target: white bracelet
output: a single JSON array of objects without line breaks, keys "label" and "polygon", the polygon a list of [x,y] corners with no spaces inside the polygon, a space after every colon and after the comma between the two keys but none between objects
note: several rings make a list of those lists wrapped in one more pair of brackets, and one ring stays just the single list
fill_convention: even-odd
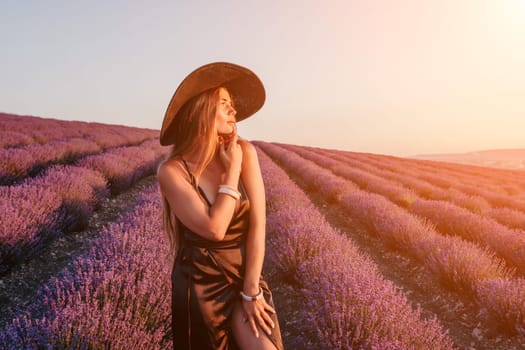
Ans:
[{"label": "white bracelet", "polygon": [[240,293],[243,300],[248,301],[255,301],[263,297],[263,292],[261,288],[260,289],[259,293],[253,296],[250,296],[246,295],[242,290]]},{"label": "white bracelet", "polygon": [[229,195],[235,199],[237,199],[236,200],[240,198],[240,193],[231,187],[226,185],[220,185],[218,191],[218,193],[221,193]]}]

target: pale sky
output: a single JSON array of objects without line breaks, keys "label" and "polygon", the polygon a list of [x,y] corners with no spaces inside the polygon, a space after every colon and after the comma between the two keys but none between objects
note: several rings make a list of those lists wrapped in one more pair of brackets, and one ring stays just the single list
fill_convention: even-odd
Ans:
[{"label": "pale sky", "polygon": [[463,152],[488,149],[525,148],[525,0],[443,0],[277,1],[43,1],[1,0],[0,5],[0,111],[4,112],[70,120],[82,120],[159,129],[169,100],[181,80],[191,71],[201,65],[215,61],[228,61],[251,68],[265,84],[267,94],[266,105],[251,118],[239,123],[239,134],[247,139],[279,142],[402,156],[418,154]]}]

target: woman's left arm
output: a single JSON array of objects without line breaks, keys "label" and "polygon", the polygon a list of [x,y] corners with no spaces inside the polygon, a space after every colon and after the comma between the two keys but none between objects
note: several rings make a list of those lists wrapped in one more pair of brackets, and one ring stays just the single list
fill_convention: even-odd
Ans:
[{"label": "woman's left arm", "polygon": [[[266,204],[265,199],[265,189],[255,147],[243,139],[240,143],[243,151],[243,158],[241,176],[248,197],[250,201],[250,211],[249,230],[246,239],[246,257],[243,290],[244,293],[251,296],[258,294],[260,290],[259,281],[261,274],[265,253]],[[243,305],[245,312],[253,330],[257,335],[257,330],[255,326],[256,321],[266,332],[268,325],[273,328],[273,323],[266,311],[275,312],[266,302],[264,298],[254,301],[243,301]]]},{"label": "woman's left arm", "polygon": [[255,147],[250,143],[244,140],[239,142],[241,143],[244,155],[242,165],[241,177],[250,201],[250,212],[249,229],[246,240],[246,261],[243,291],[249,295],[256,295],[259,291],[259,279],[261,274],[265,252],[265,227],[266,223],[265,192],[262,177]]}]

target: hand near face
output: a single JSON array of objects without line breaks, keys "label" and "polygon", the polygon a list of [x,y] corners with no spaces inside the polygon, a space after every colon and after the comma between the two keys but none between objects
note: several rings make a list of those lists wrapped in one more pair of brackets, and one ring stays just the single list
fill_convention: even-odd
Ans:
[{"label": "hand near face", "polygon": [[229,141],[226,145],[226,141],[223,139],[221,142],[221,137],[219,137],[219,152],[220,158],[224,166],[227,170],[231,170],[231,169],[240,171],[241,166],[242,162],[242,150],[241,146],[238,142],[237,128],[234,124],[234,129],[232,135],[229,139]]}]

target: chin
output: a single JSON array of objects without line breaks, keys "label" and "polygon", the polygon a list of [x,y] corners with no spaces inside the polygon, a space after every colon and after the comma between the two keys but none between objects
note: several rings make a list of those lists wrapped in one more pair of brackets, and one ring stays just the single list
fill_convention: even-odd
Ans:
[{"label": "chin", "polygon": [[231,127],[229,127],[222,130],[219,130],[218,133],[221,134],[230,134],[234,132],[234,129]]}]

